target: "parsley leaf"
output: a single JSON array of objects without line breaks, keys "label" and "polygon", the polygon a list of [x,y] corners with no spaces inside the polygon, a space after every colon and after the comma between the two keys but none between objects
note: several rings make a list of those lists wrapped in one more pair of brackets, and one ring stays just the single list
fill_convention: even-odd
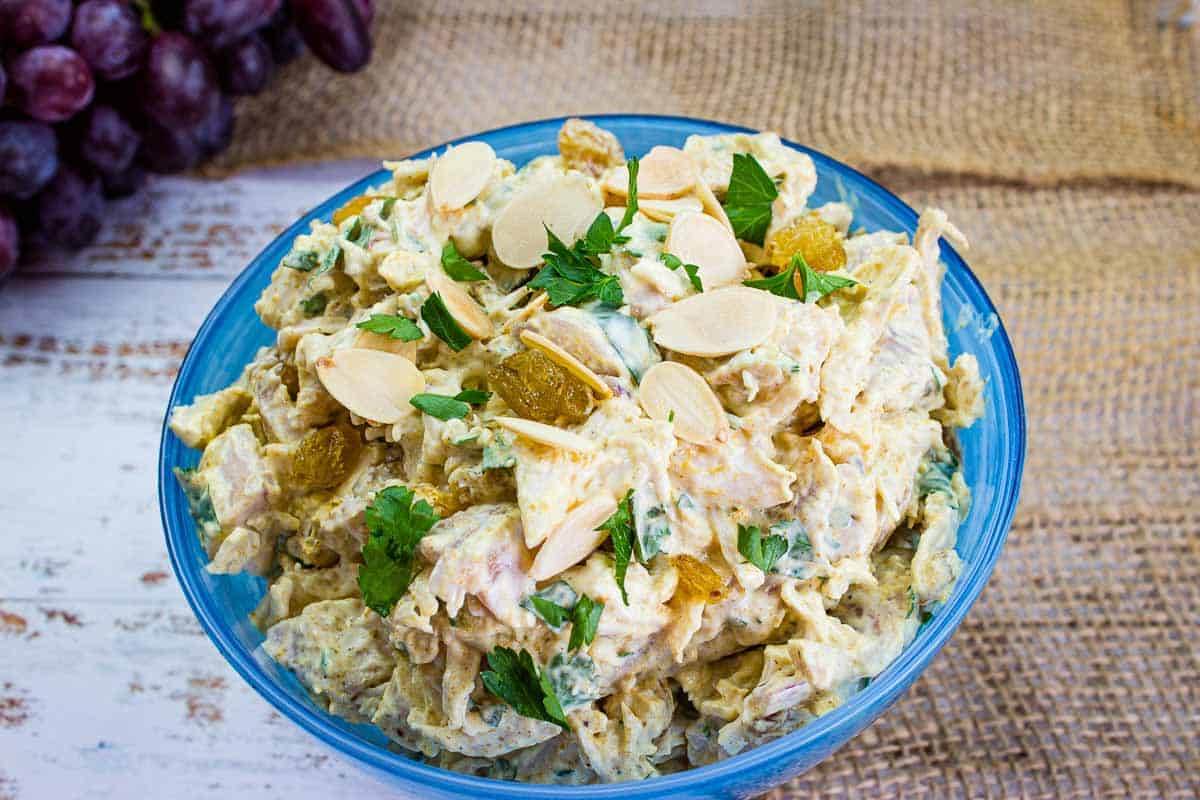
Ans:
[{"label": "parsley leaf", "polygon": [[420,540],[439,519],[433,508],[423,500],[414,501],[415,495],[408,487],[392,486],[379,491],[365,513],[369,537],[362,550],[364,562],[358,569],[358,581],[364,604],[386,618],[409,586],[416,573],[415,550]]},{"label": "parsley leaf", "polygon": [[604,601],[595,601],[586,595],[582,595],[578,600],[572,612],[572,627],[567,651],[574,651],[592,643],[596,635],[599,620],[604,608]]},{"label": "parsley leaf", "polygon": [[800,270],[804,302],[813,302],[837,290],[858,284],[855,280],[829,273],[817,272],[811,269],[801,254],[797,253],[792,257],[791,268]]},{"label": "parsley leaf", "polygon": [[332,270],[337,264],[342,255],[342,249],[340,244],[335,243],[322,259],[319,266],[312,274],[309,280],[310,285],[315,278]]},{"label": "parsley leaf", "polygon": [[524,598],[519,604],[533,613],[555,630],[559,630],[570,618],[571,612],[577,601],[578,595],[566,581],[559,580],[554,583]]},{"label": "parsley leaf", "polygon": [[623,305],[623,294],[618,279],[601,271],[598,267],[598,251],[604,238],[613,232],[609,220],[607,234],[598,216],[590,228],[588,234],[569,248],[547,227],[547,232],[549,252],[543,255],[545,265],[529,283],[529,287],[545,289],[551,303],[556,306],[577,305],[591,299],[599,299],[606,304],[615,307]]},{"label": "parsley leaf", "polygon": [[785,298],[797,300],[801,299],[795,287],[794,279],[795,265],[794,260],[791,266],[773,276],[761,279],[745,281],[744,286],[760,289]]},{"label": "parsley leaf", "polygon": [[469,404],[448,396],[429,393],[417,393],[410,398],[410,404],[427,414],[442,420],[459,419],[466,417],[470,410]]},{"label": "parsley leaf", "polygon": [[319,266],[320,262],[320,256],[318,252],[312,250],[300,251],[293,250],[281,261],[281,266],[303,272],[310,272]]},{"label": "parsley leaf", "polygon": [[765,573],[770,572],[776,563],[788,549],[788,541],[782,536],[773,534],[763,538],[760,528],[756,526],[745,526],[738,524],[738,549],[742,556]]},{"label": "parsley leaf", "polygon": [[389,197],[384,200],[380,210],[380,218],[385,221],[389,219],[393,211],[394,206],[397,200],[395,197]]},{"label": "parsley leaf", "polygon": [[488,691],[500,698],[521,715],[557,724],[565,730],[569,729],[561,704],[548,679],[538,668],[528,650],[522,649],[519,655],[511,648],[497,647],[487,655],[489,670],[481,672],[481,680]]},{"label": "parsley leaf", "polygon": [[404,341],[415,341],[421,339],[424,335],[420,329],[413,321],[401,316],[378,314],[373,314],[369,319],[358,323],[355,327],[368,331]]},{"label": "parsley leaf", "polygon": [[[836,290],[858,284],[855,280],[828,273],[816,272],[809,267],[802,254],[796,252],[793,256],[787,269],[771,277],[758,280],[745,281],[743,285],[768,291],[781,297],[809,302],[813,302]],[[798,269],[804,291],[804,298],[795,288],[795,275]]]},{"label": "parsley leaf", "polygon": [[421,316],[433,333],[441,339],[456,352],[463,350],[472,342],[471,336],[465,333],[447,309],[440,293],[434,292],[423,304],[421,308]]},{"label": "parsley leaf", "polygon": [[327,298],[323,291],[318,293],[307,299],[301,300],[300,305],[306,317],[311,318],[322,314],[326,308],[327,304]]},{"label": "parsley leaf", "polygon": [[632,506],[633,489],[629,489],[619,504],[616,511],[600,526],[596,530],[608,531],[614,547],[614,575],[625,605],[629,605],[625,584],[626,575],[633,551],[634,529]]},{"label": "parsley leaf", "polygon": [[628,178],[627,199],[626,209],[616,232],[619,233],[631,224],[639,209],[637,181],[639,170],[639,159],[635,157],[627,161]]},{"label": "parsley leaf", "polygon": [[466,389],[459,392],[453,399],[474,405],[484,404],[491,398],[492,393],[487,391],[474,389]]},{"label": "parsley leaf", "polygon": [[448,241],[441,252],[441,264],[446,274],[454,280],[462,282],[483,281],[487,280],[488,276],[477,268],[469,261],[461,255],[452,241]]},{"label": "parsley leaf", "polygon": [[659,256],[659,260],[671,270],[674,271],[682,267],[687,275],[692,286],[699,292],[705,291],[698,273],[699,268],[696,264],[685,263],[678,257],[668,252],[663,251]]},{"label": "parsley leaf", "polygon": [[738,238],[761,245],[772,216],[771,205],[779,193],[774,183],[752,154],[733,154],[733,166],[724,208]]}]

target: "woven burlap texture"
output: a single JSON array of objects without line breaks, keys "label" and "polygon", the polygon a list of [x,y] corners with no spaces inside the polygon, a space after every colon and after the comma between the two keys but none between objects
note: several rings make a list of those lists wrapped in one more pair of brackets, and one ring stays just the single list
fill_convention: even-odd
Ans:
[{"label": "woven burlap texture", "polygon": [[1155,22],[1163,4],[1152,2],[852,2],[819,4],[474,2],[379,0],[375,59],[366,73],[340,78],[306,59],[288,67],[271,92],[241,104],[238,141],[217,168],[343,156],[393,157],[479,130],[554,115],[627,111],[687,114],[771,129],[861,167],[916,205],[940,204],[974,241],[968,258],[995,300],[1018,352],[1029,415],[1029,457],[1018,516],[994,577],[960,630],[909,693],[869,729],[808,774],[776,792],[776,797],[1200,797],[1200,192],[1200,34]]},{"label": "woven burlap texture", "polygon": [[1156,24],[1156,4],[1110,0],[922,2],[737,3],[733,2],[635,3],[615,0],[462,3],[433,0],[378,0],[374,60],[363,73],[340,77],[308,58],[290,65],[270,92],[240,103],[237,142],[216,168],[329,157],[397,155],[499,125],[565,114],[637,111],[698,116],[770,129],[863,168],[894,166],[1035,181],[1124,178],[1200,186],[1200,48],[1192,32]]}]

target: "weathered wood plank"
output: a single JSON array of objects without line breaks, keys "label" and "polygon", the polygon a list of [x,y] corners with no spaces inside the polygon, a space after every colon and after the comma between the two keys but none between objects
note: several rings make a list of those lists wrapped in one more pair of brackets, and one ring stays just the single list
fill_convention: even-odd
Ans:
[{"label": "weathered wood plank", "polygon": [[388,789],[336,756],[271,709],[227,665],[205,637],[176,589],[160,602],[70,604],[0,601],[0,646],[6,654],[0,670],[0,798],[125,798],[143,796],[150,789],[157,798],[244,797],[392,796]]}]

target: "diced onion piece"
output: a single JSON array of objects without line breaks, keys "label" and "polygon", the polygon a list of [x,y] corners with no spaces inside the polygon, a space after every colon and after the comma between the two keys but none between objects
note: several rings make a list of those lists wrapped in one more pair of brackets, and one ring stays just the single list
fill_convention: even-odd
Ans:
[{"label": "diced onion piece", "polygon": [[662,347],[684,354],[707,357],[727,355],[758,345],[770,335],[776,323],[778,308],[775,297],[769,293],[749,287],[731,286],[691,296],[669,306],[649,319],[655,342]]},{"label": "diced onion piece", "polygon": [[320,357],[316,362],[317,376],[328,392],[342,405],[356,415],[378,423],[393,424],[414,411],[408,400],[425,389],[425,377],[410,360],[400,355],[372,349],[349,348],[336,350],[330,355]]},{"label": "diced onion piece", "polygon": [[534,442],[559,449],[582,453],[590,453],[596,448],[593,442],[569,431],[550,425],[520,418],[503,416],[495,418],[495,422],[502,427],[524,438]]},{"label": "diced onion piece", "polygon": [[648,218],[656,222],[668,223],[678,215],[687,212],[699,212],[704,209],[699,199],[690,196],[671,200],[657,200],[653,199],[639,200],[639,211]]},{"label": "diced onion piece", "polygon": [[609,536],[608,531],[596,531],[617,509],[617,501],[607,497],[593,497],[570,511],[556,529],[551,532],[541,546],[529,571],[530,578],[539,581],[553,577],[588,557]]},{"label": "diced onion piece", "polygon": [[686,441],[702,445],[725,439],[728,435],[729,425],[720,401],[703,377],[688,366],[676,362],[664,361],[653,366],[644,375],[638,389],[638,401],[650,418],[663,421],[673,420],[675,434]]},{"label": "diced onion piece", "polygon": [[457,282],[451,278],[439,267],[434,266],[426,271],[425,280],[431,292],[440,293],[447,310],[464,331],[473,338],[479,340],[490,338],[494,333],[493,323],[483,307]]},{"label": "diced onion piece", "polygon": [[613,393],[610,387],[596,374],[574,356],[548,338],[530,330],[523,330],[520,335],[521,341],[528,346],[540,350],[548,357],[571,373],[599,395],[603,399],[611,398]]},{"label": "diced onion piece", "polygon": [[[638,172],[637,189],[639,199],[667,199],[679,197],[690,192],[697,180],[694,166],[691,160],[683,151],[672,147],[656,146],[640,159]],[[615,196],[624,197],[628,191],[628,167],[620,166],[609,171],[605,178],[604,189]]]},{"label": "diced onion piece", "polygon": [[696,264],[703,287],[708,290],[740,282],[746,274],[746,261],[735,236],[715,218],[698,212],[691,212],[678,215],[673,219],[666,242],[667,250],[685,263]]},{"label": "diced onion piece", "polygon": [[486,142],[472,141],[448,149],[445,154],[436,160],[429,177],[429,189],[435,207],[442,210],[457,210],[474,200],[485,188],[492,175],[496,159],[495,151]]},{"label": "diced onion piece", "polygon": [[510,202],[497,216],[492,229],[492,247],[499,260],[509,267],[523,269],[531,268],[542,262],[542,255],[548,251],[547,227],[568,246],[583,234],[602,209],[599,197],[590,187],[587,179],[578,173],[559,176],[548,183],[539,183],[526,189]]}]

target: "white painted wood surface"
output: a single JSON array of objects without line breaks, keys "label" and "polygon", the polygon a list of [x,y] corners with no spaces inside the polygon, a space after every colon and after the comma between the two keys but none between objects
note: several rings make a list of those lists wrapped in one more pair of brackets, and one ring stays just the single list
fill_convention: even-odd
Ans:
[{"label": "white painted wood surface", "polygon": [[199,323],[229,282],[263,246],[309,207],[375,167],[362,161],[250,173],[222,181],[164,178],[136,197],[114,205],[100,243],[82,253],[44,258],[0,290],[0,654],[0,800],[95,798],[270,798],[393,797],[395,793],[327,750],[275,712],[230,669],[199,628],[170,571],[156,501],[155,465],[161,420],[176,368]]}]

